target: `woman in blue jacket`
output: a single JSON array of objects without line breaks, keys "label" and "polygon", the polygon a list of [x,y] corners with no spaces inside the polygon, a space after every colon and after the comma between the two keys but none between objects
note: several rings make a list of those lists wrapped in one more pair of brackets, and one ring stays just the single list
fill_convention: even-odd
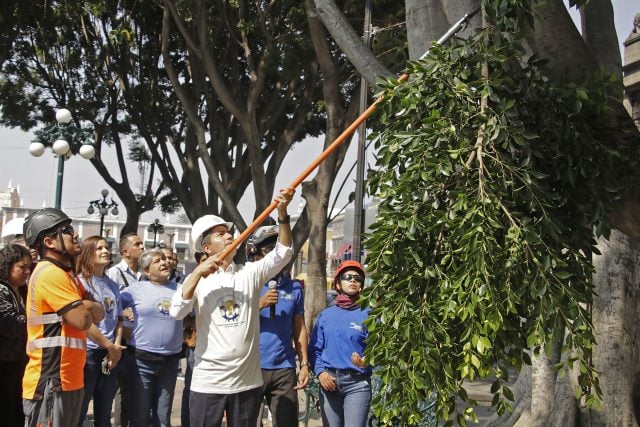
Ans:
[{"label": "woman in blue jacket", "polygon": [[323,424],[328,427],[366,427],[371,398],[371,369],[363,361],[367,331],[362,322],[369,316],[369,309],[361,309],[357,302],[364,285],[365,271],[357,261],[345,261],[337,268],[334,279],[334,286],[338,292],[335,305],[327,308],[318,316],[309,345],[309,356],[312,367],[321,387],[320,399]]}]

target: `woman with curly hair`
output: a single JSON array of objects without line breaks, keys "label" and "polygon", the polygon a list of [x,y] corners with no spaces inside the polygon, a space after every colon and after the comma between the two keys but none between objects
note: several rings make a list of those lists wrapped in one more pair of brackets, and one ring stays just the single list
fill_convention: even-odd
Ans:
[{"label": "woman with curly hair", "polygon": [[14,427],[24,425],[24,415],[22,405],[22,379],[27,361],[26,349],[27,335],[26,315],[24,299],[26,289],[25,285],[30,273],[31,265],[31,257],[28,249],[18,244],[11,244],[0,250],[0,378],[0,412],[3,418],[3,425]]},{"label": "woman with curly hair", "polygon": [[82,426],[88,409],[89,402],[93,399],[94,422],[95,427],[110,427],[111,409],[116,390],[116,374],[110,374],[118,366],[124,347],[121,346],[123,321],[121,316],[123,308],[118,285],[105,274],[105,269],[110,264],[111,259],[109,247],[105,239],[99,236],[92,236],[85,239],[82,244],[82,249],[76,261],[76,269],[84,288],[92,294],[95,300],[103,305],[105,314],[104,319],[97,324],[93,324],[87,332],[87,356],[84,371],[84,378],[85,390],[79,425]]}]

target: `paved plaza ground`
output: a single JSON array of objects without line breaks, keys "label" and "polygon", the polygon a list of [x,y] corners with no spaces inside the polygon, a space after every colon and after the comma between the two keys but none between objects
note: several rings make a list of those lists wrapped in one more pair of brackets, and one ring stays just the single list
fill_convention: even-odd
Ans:
[{"label": "paved plaza ground", "polygon": [[[480,423],[476,424],[470,423],[470,425],[475,425],[479,426],[483,425],[485,421],[489,419],[492,414],[490,407],[492,396],[489,391],[490,385],[490,381],[467,384],[466,388],[470,397],[478,402],[478,406],[476,412]],[[173,427],[177,427],[181,426],[180,414],[181,408],[181,400],[184,384],[183,378],[179,377],[177,382],[175,391],[172,411],[171,424]],[[313,411],[306,425],[303,421],[299,423],[299,427],[319,427],[323,426],[319,412]],[[300,412],[304,410],[306,406],[306,397],[304,391],[299,391],[299,404]],[[88,420],[85,421],[84,427],[89,427],[93,426],[92,417],[92,409],[90,405],[89,409]],[[263,419],[263,426],[267,427],[271,427],[271,423],[266,416]],[[301,412],[300,417],[304,414]],[[223,427],[227,425],[223,423]]]},{"label": "paved plaza ground", "polygon": [[[171,422],[172,427],[180,427],[181,425],[180,415],[181,411],[181,401],[184,384],[184,378],[179,377],[176,384],[176,389],[174,395]],[[306,425],[308,427],[320,427],[323,425],[319,413],[314,412],[309,419],[308,423]],[[306,404],[305,394],[304,391],[299,391],[299,407],[302,412],[305,408]],[[88,418],[85,422],[83,427],[89,427],[93,426],[92,415],[92,408],[90,404]],[[263,426],[270,427],[271,423],[266,415],[263,421]],[[300,422],[299,426],[305,426],[304,422]],[[222,427],[226,427],[225,422]],[[304,415],[301,411],[300,416]]]}]

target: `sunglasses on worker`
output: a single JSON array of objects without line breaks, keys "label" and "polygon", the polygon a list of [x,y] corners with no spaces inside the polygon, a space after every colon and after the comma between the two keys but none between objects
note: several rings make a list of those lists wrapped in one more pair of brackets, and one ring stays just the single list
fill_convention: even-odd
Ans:
[{"label": "sunglasses on worker", "polygon": [[76,233],[72,225],[69,224],[65,226],[58,229],[55,229],[50,232],[47,232],[47,235],[52,236],[56,236],[58,232],[58,231],[62,234],[66,234],[72,236]]},{"label": "sunglasses on worker", "polygon": [[65,234],[73,236],[75,233],[74,227],[70,224],[60,228],[60,232],[63,234]]},{"label": "sunglasses on worker", "polygon": [[349,281],[353,280],[359,283],[363,283],[364,278],[361,275],[357,274],[349,273],[345,273],[341,275],[341,280],[345,281]]}]

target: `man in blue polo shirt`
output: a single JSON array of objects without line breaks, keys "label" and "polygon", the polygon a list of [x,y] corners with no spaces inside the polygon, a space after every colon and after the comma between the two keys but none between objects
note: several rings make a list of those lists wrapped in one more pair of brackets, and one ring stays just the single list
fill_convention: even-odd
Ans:
[{"label": "man in blue polo shirt", "polygon": [[[262,392],[271,411],[273,427],[298,425],[298,401],[297,390],[305,387],[309,380],[309,365],[307,355],[308,338],[304,320],[304,299],[302,286],[299,281],[293,280],[282,272],[262,286],[259,304],[260,310],[260,360],[263,382]],[[257,261],[274,249],[278,236],[278,228],[275,226],[259,227],[247,242],[247,255],[249,261]],[[296,351],[300,362],[300,371],[296,376]]]}]

